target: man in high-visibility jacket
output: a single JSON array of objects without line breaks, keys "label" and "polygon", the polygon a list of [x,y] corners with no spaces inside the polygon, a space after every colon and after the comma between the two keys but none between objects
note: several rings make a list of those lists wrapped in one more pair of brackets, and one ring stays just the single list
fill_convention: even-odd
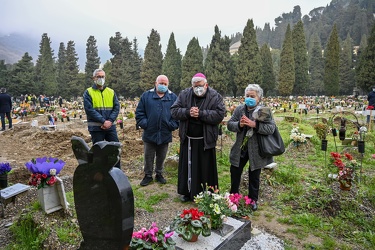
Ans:
[{"label": "man in high-visibility jacket", "polygon": [[[105,72],[100,69],[96,69],[93,74],[93,78],[94,82],[93,86],[85,90],[83,97],[84,99],[84,108],[86,113],[88,126],[88,130],[91,136],[93,145],[100,141],[119,142],[119,141],[116,129],[116,124],[115,122],[119,113],[119,109],[120,107],[119,102],[114,90],[110,88],[105,86]],[[120,160],[116,165],[116,167],[120,168]]]}]

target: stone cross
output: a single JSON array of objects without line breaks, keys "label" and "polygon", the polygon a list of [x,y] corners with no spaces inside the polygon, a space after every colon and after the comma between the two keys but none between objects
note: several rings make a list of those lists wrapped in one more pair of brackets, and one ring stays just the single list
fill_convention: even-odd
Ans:
[{"label": "stone cross", "polygon": [[80,228],[83,238],[80,249],[126,249],[130,243],[132,236],[134,225],[134,198],[132,189],[128,179],[122,170],[113,166],[120,160],[121,143],[102,141],[95,144],[90,149],[84,140],[79,137],[73,136],[71,140],[73,152],[78,161],[79,165],[74,173],[73,182],[73,187],[75,207]]}]

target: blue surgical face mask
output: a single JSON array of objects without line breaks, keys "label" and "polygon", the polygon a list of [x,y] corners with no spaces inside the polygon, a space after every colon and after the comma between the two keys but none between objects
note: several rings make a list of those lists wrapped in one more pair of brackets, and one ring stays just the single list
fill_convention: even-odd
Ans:
[{"label": "blue surgical face mask", "polygon": [[158,92],[165,93],[168,89],[168,87],[164,85],[160,84],[158,84],[157,89]]},{"label": "blue surgical face mask", "polygon": [[256,99],[249,97],[247,97],[246,96],[245,101],[246,106],[251,107],[257,106],[256,105]]}]

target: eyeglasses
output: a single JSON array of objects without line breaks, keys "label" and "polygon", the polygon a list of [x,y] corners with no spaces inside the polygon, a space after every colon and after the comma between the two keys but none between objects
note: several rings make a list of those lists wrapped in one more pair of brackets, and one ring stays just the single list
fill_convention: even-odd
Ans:
[{"label": "eyeglasses", "polygon": [[105,78],[105,76],[104,76],[103,76],[98,75],[94,77],[98,78]]}]

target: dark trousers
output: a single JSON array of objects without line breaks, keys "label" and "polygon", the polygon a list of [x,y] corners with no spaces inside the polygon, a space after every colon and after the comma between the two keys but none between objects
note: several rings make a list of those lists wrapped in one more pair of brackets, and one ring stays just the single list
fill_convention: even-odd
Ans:
[{"label": "dark trousers", "polygon": [[[243,169],[248,161],[249,159],[248,153],[243,156],[245,157],[241,157],[240,160],[239,167],[236,167],[232,165],[230,168],[231,178],[231,188],[230,193],[239,193],[239,190]],[[259,169],[252,171],[251,170],[250,165],[249,167],[249,177],[248,194],[249,198],[256,201],[258,200],[259,190],[261,169]]]},{"label": "dark trousers", "polygon": [[6,112],[4,113],[0,113],[1,121],[2,129],[5,130],[5,116],[7,117],[9,124],[9,128],[12,128],[12,120],[10,114],[10,112]]},{"label": "dark trousers", "polygon": [[[101,131],[90,131],[90,133],[93,145],[98,142],[101,141],[115,142],[119,142],[118,136],[116,130],[105,130]],[[115,166],[116,167],[121,169],[121,155],[120,153],[120,158],[118,162]]]}]

